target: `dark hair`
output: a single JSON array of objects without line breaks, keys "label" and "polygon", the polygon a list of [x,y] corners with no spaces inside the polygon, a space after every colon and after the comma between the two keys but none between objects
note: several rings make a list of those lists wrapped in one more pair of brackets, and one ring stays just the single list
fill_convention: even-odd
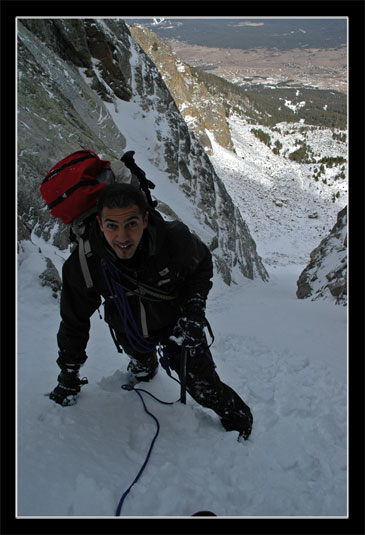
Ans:
[{"label": "dark hair", "polygon": [[97,207],[98,216],[101,218],[103,207],[112,208],[124,208],[133,205],[137,205],[143,218],[148,208],[146,197],[141,190],[130,184],[122,183],[114,183],[107,186],[101,190],[98,200]]}]

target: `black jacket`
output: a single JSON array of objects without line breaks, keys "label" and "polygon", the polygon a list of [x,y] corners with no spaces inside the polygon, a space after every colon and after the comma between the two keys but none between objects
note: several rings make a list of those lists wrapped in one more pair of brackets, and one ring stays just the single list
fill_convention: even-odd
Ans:
[{"label": "black jacket", "polygon": [[[63,265],[63,282],[61,298],[61,322],[57,338],[60,351],[60,358],[63,363],[82,364],[87,359],[85,351],[89,336],[90,317],[100,306],[104,297],[105,309],[105,320],[117,334],[125,332],[124,326],[104,276],[102,264],[116,269],[125,290],[131,290],[132,295],[128,295],[128,302],[136,322],[141,328],[141,301],[145,310],[148,332],[152,336],[167,328],[172,327],[180,316],[188,313],[187,304],[190,298],[199,295],[205,300],[212,285],[211,279],[213,274],[211,253],[201,240],[191,233],[186,225],[177,221],[167,222],[155,216],[149,218],[149,224],[145,230],[139,247],[131,260],[120,260],[105,240],[96,221],[92,225],[89,236],[92,254],[88,259],[88,264],[94,285],[92,289],[87,289],[81,269],[77,247]],[[144,296],[140,297],[139,283],[146,284],[149,291]]]}]

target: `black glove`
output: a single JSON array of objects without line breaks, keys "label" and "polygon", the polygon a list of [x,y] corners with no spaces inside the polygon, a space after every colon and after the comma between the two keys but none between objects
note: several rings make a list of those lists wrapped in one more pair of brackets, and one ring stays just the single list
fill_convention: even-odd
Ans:
[{"label": "black glove", "polygon": [[74,405],[76,402],[76,395],[81,391],[81,386],[87,384],[88,382],[87,378],[80,379],[78,370],[73,370],[69,372],[63,371],[62,370],[58,377],[58,384],[55,388],[49,395],[50,399],[63,406]]},{"label": "black glove", "polygon": [[205,316],[206,297],[198,293],[187,299],[187,300],[182,307],[182,314],[173,329],[172,336],[169,338],[172,340],[178,345],[182,346],[189,350],[190,355],[193,356],[200,345],[206,341],[204,331],[204,327],[206,323]]},{"label": "black glove", "polygon": [[204,330],[204,323],[197,319],[182,317],[177,322],[173,329],[172,335],[171,339],[177,344],[182,346],[189,350],[189,352],[192,356],[195,353],[197,348],[203,343],[205,339]]}]

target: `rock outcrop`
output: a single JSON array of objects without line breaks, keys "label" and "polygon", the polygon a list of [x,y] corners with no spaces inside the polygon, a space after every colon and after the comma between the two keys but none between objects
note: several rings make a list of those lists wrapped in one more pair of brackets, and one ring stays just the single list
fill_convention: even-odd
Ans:
[{"label": "rock outcrop", "polygon": [[212,132],[217,142],[226,149],[233,150],[233,144],[224,106],[219,98],[215,98],[205,85],[197,79],[189,65],[179,59],[168,44],[163,42],[158,36],[143,26],[134,25],[130,27],[132,37],[136,40],[155,64],[160,73],[185,120],[209,155],[211,148],[211,142],[205,130]]},{"label": "rock outcrop", "polygon": [[299,299],[309,298],[313,301],[319,299],[333,299],[336,304],[347,305],[347,207],[346,207],[338,213],[337,221],[328,236],[322,240],[318,247],[313,250],[310,256],[311,260],[307,267],[302,272],[297,282],[297,290],[296,294]]}]

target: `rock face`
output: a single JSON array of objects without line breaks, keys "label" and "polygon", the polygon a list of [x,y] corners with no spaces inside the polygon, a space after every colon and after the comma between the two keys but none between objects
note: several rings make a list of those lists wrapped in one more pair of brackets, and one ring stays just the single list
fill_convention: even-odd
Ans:
[{"label": "rock face", "polygon": [[[147,164],[158,176],[160,189],[174,190],[178,199],[184,198],[194,216],[194,221],[185,221],[207,244],[212,252],[217,270],[228,285],[241,276],[266,280],[268,276],[247,226],[215,171],[203,148],[189,129],[154,64],[137,43],[132,39],[128,28],[122,20],[100,19],[18,19],[18,192],[19,240],[24,236],[24,229],[63,249],[68,247],[69,229],[50,215],[39,193],[39,187],[45,175],[56,162],[68,154],[82,148],[91,148],[106,160],[119,159],[129,142],[128,149],[138,150],[144,159],[137,162],[143,169]],[[154,145],[147,146],[140,132],[134,134],[134,119],[143,116],[143,135],[149,133]],[[168,216],[178,210],[170,194],[168,206],[161,201],[158,208]]]},{"label": "rock face", "polygon": [[223,103],[209,92],[204,83],[199,82],[189,66],[178,58],[169,45],[165,43],[155,34],[142,26],[135,25],[130,27],[131,34],[155,64],[162,76],[176,104],[188,125],[189,125],[209,155],[211,144],[205,130],[211,131],[220,145],[229,150],[234,149]]},{"label": "rock face", "polygon": [[46,262],[47,266],[45,270],[41,273],[39,277],[41,281],[41,286],[48,286],[51,288],[53,296],[57,299],[58,294],[61,290],[62,286],[62,282],[59,274],[57,269],[51,259],[46,257]]},{"label": "rock face", "polygon": [[296,294],[299,299],[307,298],[311,297],[312,301],[322,298],[323,299],[330,298],[334,300],[336,304],[347,305],[347,207],[346,207],[338,213],[337,221],[330,233],[327,237],[323,239],[317,248],[313,250],[310,256],[311,260],[307,267],[302,272],[297,282],[297,290]]}]

